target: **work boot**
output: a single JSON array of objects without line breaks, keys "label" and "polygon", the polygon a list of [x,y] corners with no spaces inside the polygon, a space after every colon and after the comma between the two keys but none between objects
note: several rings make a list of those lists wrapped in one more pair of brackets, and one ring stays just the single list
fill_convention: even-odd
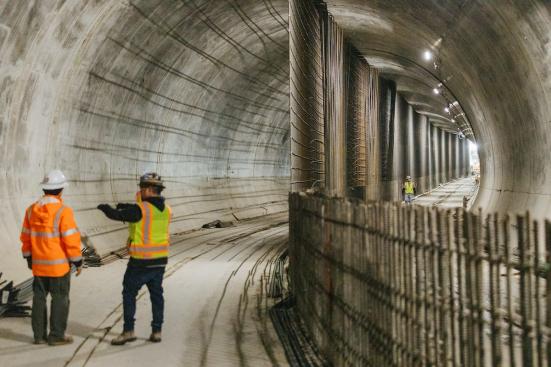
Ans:
[{"label": "work boot", "polygon": [[128,342],[131,342],[137,340],[136,336],[134,335],[134,331],[127,331],[122,333],[111,341],[112,346],[113,345],[123,345]]},{"label": "work boot", "polygon": [[66,335],[62,338],[50,338],[48,342],[49,345],[52,346],[56,346],[65,345],[73,343],[73,338],[70,336]]},{"label": "work boot", "polygon": [[161,342],[161,333],[160,331],[158,332],[152,332],[152,333],[149,338],[149,341],[156,343]]},{"label": "work boot", "polygon": [[33,344],[38,345],[42,344],[46,344],[49,342],[45,339],[44,338],[40,339],[34,339]]}]

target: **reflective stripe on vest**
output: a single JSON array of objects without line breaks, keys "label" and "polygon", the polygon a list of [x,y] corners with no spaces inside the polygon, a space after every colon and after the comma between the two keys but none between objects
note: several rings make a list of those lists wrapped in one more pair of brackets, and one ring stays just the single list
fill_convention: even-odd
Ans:
[{"label": "reflective stripe on vest", "polygon": [[413,182],[406,182],[404,183],[405,193],[408,194],[413,194],[414,192],[414,186]]},{"label": "reflective stripe on vest", "polygon": [[[22,229],[22,233],[28,234],[32,237],[53,238],[59,239],[62,237],[66,237],[76,233],[78,233],[78,228],[73,228],[60,233],[59,226],[62,212],[66,207],[62,205],[56,213],[54,218],[52,232],[40,231],[36,231],[31,229],[25,228]],[[82,256],[65,258],[67,257],[52,259],[38,259],[30,253],[23,253],[23,256],[32,256],[32,264],[41,265],[57,265],[67,263],[70,261],[75,262],[82,260]],[[32,213],[35,204],[29,208],[27,216],[30,224],[31,222]],[[51,201],[45,203],[47,204],[53,202]]]},{"label": "reflective stripe on vest", "polygon": [[131,257],[138,259],[150,259],[168,257],[169,237],[169,227],[171,212],[170,206],[165,205],[165,210],[161,211],[157,209],[154,205],[146,201],[138,203],[142,213],[142,219],[138,222],[129,224],[129,253]]},{"label": "reflective stripe on vest", "polygon": [[[22,233],[27,233],[34,237],[44,237],[48,238],[65,237],[69,236],[73,234],[78,233],[78,229],[76,228],[70,229],[60,233],[59,230],[59,225],[60,219],[62,212],[65,208],[65,206],[61,206],[59,210],[56,213],[53,224],[53,232],[38,231],[34,231],[30,229],[26,228],[22,228]],[[29,210],[28,218],[30,224],[31,215],[34,204]]]}]

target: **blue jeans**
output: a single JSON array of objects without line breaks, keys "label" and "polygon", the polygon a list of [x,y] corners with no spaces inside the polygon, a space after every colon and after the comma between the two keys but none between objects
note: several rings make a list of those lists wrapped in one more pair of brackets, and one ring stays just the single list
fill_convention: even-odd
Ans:
[{"label": "blue jeans", "polygon": [[123,302],[124,324],[123,330],[126,332],[134,330],[136,307],[136,298],[139,291],[145,283],[149,291],[152,307],[153,319],[151,323],[152,332],[161,332],[164,314],[164,303],[162,282],[165,269],[164,267],[140,267],[128,266],[125,273],[123,283]]},{"label": "blue jeans", "polygon": [[405,203],[409,204],[413,202],[414,198],[414,194],[405,194],[404,199]]}]

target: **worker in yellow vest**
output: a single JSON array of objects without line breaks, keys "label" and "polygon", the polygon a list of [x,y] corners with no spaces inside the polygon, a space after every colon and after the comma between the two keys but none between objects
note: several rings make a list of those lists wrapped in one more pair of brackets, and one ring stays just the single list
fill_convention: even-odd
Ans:
[{"label": "worker in yellow vest", "polygon": [[411,204],[413,201],[416,194],[416,187],[414,182],[412,181],[411,176],[407,176],[402,188],[402,194],[404,198],[404,202],[407,204]]},{"label": "worker in yellow vest", "polygon": [[140,177],[140,200],[135,204],[124,204],[120,203],[114,208],[107,204],[101,204],[97,206],[108,218],[129,223],[129,233],[128,248],[130,257],[123,281],[123,313],[124,319],[123,332],[110,342],[114,345],[122,345],[137,339],[134,333],[134,327],[137,295],[142,286],[146,285],[149,291],[152,304],[153,319],[151,323],[152,332],[149,339],[152,342],[160,342],[162,326],[164,319],[164,303],[162,283],[168,257],[169,245],[169,227],[171,216],[171,208],[165,203],[165,199],[161,195],[164,186],[160,176],[155,173],[147,173]]}]

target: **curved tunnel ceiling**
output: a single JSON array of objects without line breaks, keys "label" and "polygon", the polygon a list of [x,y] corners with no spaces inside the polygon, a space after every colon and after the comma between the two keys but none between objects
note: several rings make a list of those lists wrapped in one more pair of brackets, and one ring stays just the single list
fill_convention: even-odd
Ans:
[{"label": "curved tunnel ceiling", "polygon": [[[48,0],[22,1],[0,0],[0,139],[2,151],[0,186],[6,207],[1,216],[0,253],[2,270],[14,281],[27,276],[23,261],[11,261],[19,257],[18,233],[24,208],[41,194],[37,184],[46,169],[63,168],[72,182],[64,197],[73,205],[84,238],[105,252],[124,243],[126,227],[106,220],[94,209],[97,203],[132,200],[137,176],[146,170],[156,170],[166,178],[169,187],[166,193],[176,212],[175,230],[187,230],[212,219],[243,218],[286,209],[289,169],[288,3],[284,0],[240,0],[218,1],[196,0]],[[445,90],[458,99],[479,146],[483,178],[476,204],[489,211],[515,211],[531,209],[535,216],[551,215],[551,166],[549,159],[551,75],[551,20],[550,1],[482,1],[336,0],[327,2],[329,11],[367,61],[381,60],[382,74],[397,81],[399,89],[410,102],[436,124],[454,129],[450,117],[442,114],[442,98],[431,94],[431,87],[440,79]],[[422,65],[421,52],[431,48],[439,61],[434,78],[404,62],[404,58]],[[396,69],[384,65],[409,66]]]}]

